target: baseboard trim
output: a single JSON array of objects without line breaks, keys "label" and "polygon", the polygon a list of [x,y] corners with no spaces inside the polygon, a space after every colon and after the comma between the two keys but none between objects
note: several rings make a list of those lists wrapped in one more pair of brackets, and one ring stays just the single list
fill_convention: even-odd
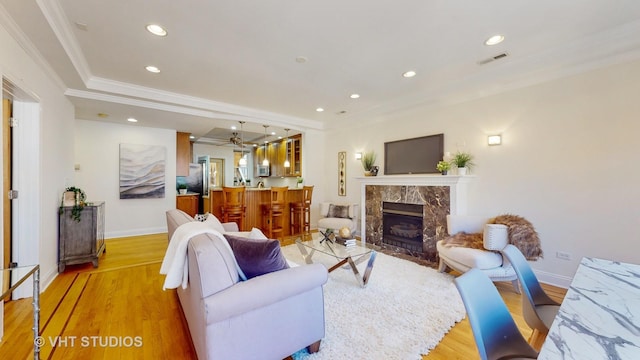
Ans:
[{"label": "baseboard trim", "polygon": [[569,287],[572,280],[572,277],[565,276],[538,270],[534,270],[536,276],[541,283],[545,283],[551,285],[567,289]]},{"label": "baseboard trim", "polygon": [[168,232],[166,227],[155,227],[157,228],[134,229],[121,231],[117,231],[105,232],[105,239],[117,238],[146,235],[164,233]]}]

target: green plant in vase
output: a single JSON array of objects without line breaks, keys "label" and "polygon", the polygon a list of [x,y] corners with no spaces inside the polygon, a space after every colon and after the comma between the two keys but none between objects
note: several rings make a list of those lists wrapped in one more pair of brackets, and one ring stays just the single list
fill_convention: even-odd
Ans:
[{"label": "green plant in vase", "polygon": [[79,222],[81,217],[81,213],[83,209],[86,204],[86,196],[85,192],[81,189],[75,186],[71,186],[66,188],[63,194],[60,206],[60,213],[62,215],[64,206],[72,206],[71,217],[75,221]]},{"label": "green plant in vase", "polygon": [[365,175],[374,175],[374,177],[377,173],[377,167],[373,164],[375,164],[376,156],[375,152],[371,151],[372,152],[367,152],[363,154],[361,161],[363,168],[365,171]]},{"label": "green plant in vase", "polygon": [[436,169],[442,173],[442,175],[447,175],[448,171],[451,167],[451,165],[449,162],[441,160],[441,161],[438,162],[436,166]]},{"label": "green plant in vase", "polygon": [[451,161],[451,163],[455,165],[458,169],[458,175],[465,175],[467,171],[470,171],[474,165],[473,158],[471,154],[464,152],[457,152]]}]

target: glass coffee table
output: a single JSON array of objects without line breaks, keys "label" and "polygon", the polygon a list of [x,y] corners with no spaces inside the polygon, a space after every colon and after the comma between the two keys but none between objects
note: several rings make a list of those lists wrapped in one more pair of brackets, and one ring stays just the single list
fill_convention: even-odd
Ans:
[{"label": "glass coffee table", "polygon": [[[356,241],[356,244],[351,246],[345,246],[331,240],[324,238],[321,233],[313,233],[312,240],[305,240],[298,238],[295,242],[299,249],[306,263],[313,264],[312,256],[317,252],[328,255],[336,259],[337,263],[329,268],[327,272],[331,272],[343,266],[350,267],[356,279],[361,287],[366,287],[377,255],[376,251],[361,245],[361,241]],[[368,260],[367,265],[363,275],[360,275],[357,265]]]}]

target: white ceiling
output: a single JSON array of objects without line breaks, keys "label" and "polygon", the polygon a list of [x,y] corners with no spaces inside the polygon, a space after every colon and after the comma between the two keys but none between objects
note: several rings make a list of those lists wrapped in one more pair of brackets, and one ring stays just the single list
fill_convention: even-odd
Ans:
[{"label": "white ceiling", "polygon": [[[203,138],[244,120],[246,130],[261,134],[266,123],[281,136],[284,128],[294,129],[289,135],[312,129],[329,129],[348,122],[359,122],[413,106],[462,101],[624,61],[640,59],[640,0],[550,0],[528,1],[498,0],[326,0],[320,1],[298,0],[182,0],[0,0],[0,17],[16,24],[7,28],[22,40],[24,47],[58,74],[60,83],[76,107],[77,118],[124,123],[131,115],[140,121],[135,125],[177,129]],[[168,36],[161,39],[145,31],[146,24],[157,23],[168,29]],[[487,37],[498,33],[506,36],[504,43],[490,47],[482,44]],[[509,56],[480,66],[482,61],[504,52]],[[151,74],[143,68],[150,64],[161,68],[161,74]],[[406,70],[415,70],[418,76],[408,79],[401,76]],[[300,56],[309,59],[302,64],[295,60]],[[359,99],[349,99],[351,93],[361,94]],[[98,118],[97,113],[110,114],[107,118]],[[318,106],[326,110],[321,113],[314,111]]]}]

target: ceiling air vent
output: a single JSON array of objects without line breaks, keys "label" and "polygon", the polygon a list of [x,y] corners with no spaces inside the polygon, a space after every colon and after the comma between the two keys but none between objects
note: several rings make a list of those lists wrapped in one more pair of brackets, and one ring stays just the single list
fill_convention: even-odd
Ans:
[{"label": "ceiling air vent", "polygon": [[507,57],[509,55],[506,53],[502,53],[483,60],[478,61],[478,63],[479,65],[483,65],[494,61],[497,60]]}]

